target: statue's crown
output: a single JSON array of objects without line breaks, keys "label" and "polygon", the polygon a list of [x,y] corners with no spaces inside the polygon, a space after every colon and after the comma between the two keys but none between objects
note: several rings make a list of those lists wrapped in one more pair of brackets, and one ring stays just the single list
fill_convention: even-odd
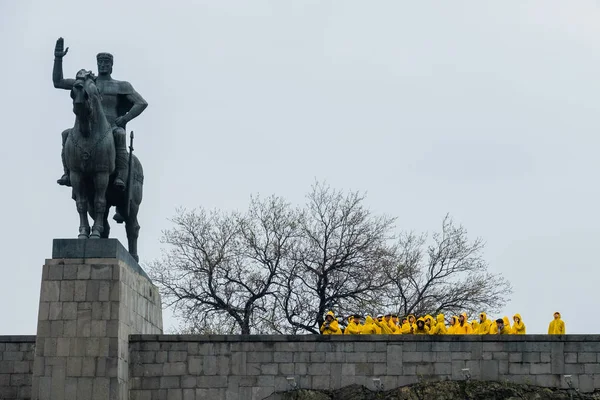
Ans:
[{"label": "statue's crown", "polygon": [[113,55],[109,53],[103,52],[97,54],[97,59],[98,61],[102,59],[107,59],[113,62]]}]

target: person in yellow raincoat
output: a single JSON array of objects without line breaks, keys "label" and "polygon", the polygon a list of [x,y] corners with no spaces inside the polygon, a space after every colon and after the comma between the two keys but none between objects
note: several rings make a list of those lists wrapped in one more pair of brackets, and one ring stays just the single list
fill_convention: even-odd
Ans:
[{"label": "person in yellow raincoat", "polygon": [[485,312],[481,312],[479,315],[479,321],[478,334],[483,335],[490,334],[490,329],[492,324],[491,320],[487,318],[487,314]]},{"label": "person in yellow raincoat", "polygon": [[400,329],[394,322],[391,313],[384,315],[384,320],[387,324],[392,334],[399,334],[401,333]]},{"label": "person in yellow raincoat", "polygon": [[339,327],[338,321],[335,318],[333,311],[329,311],[326,315],[325,321],[320,328],[320,332],[324,335],[338,335],[343,333]]},{"label": "person in yellow raincoat", "polygon": [[522,320],[521,315],[517,313],[518,314],[515,314],[513,318],[514,322],[513,327],[513,334],[525,335],[526,333],[526,327]]},{"label": "person in yellow raincoat", "polygon": [[496,322],[498,320],[493,320],[493,321],[490,326],[490,329],[489,334],[497,334],[498,332],[498,328]]},{"label": "person in yellow raincoat", "polygon": [[429,334],[429,329],[426,327],[424,318],[419,318],[417,321],[416,326],[418,327],[414,330],[414,334],[417,335],[425,335]]},{"label": "person in yellow raincoat", "polygon": [[512,332],[510,326],[505,324],[505,319],[497,319],[496,322],[496,334],[501,334],[503,335],[512,334]]},{"label": "person in yellow raincoat", "polygon": [[344,331],[344,335],[357,335],[361,334],[363,327],[364,326],[360,324],[360,320],[361,316],[359,315],[354,315],[353,317]]},{"label": "person in yellow raincoat", "polygon": [[373,334],[377,334],[377,328],[373,322],[373,318],[369,315],[367,315],[365,321],[365,322],[360,333],[360,334],[365,335]]},{"label": "person in yellow raincoat", "polygon": [[425,325],[429,333],[435,326],[435,322],[432,316],[430,315],[426,315],[424,318],[425,321]]},{"label": "person in yellow raincoat", "polygon": [[393,332],[390,327],[389,325],[383,316],[378,316],[378,317],[374,322],[376,326],[381,330],[380,334],[387,334],[385,335],[393,334]]},{"label": "person in yellow raincoat", "polygon": [[416,324],[416,319],[414,315],[409,315],[407,319],[407,322],[402,325],[402,331],[401,329],[402,334],[413,334],[417,327]]},{"label": "person in yellow raincoat", "polygon": [[395,329],[395,334],[401,334],[401,327],[398,316],[397,314],[392,314],[392,318],[391,320]]},{"label": "person in yellow raincoat", "polygon": [[382,334],[382,330],[379,326],[379,322],[383,320],[383,315],[377,315],[376,318],[373,318],[373,324],[376,330],[376,334]]},{"label": "person in yellow raincoat", "polygon": [[447,334],[447,329],[445,323],[444,315],[442,314],[438,314],[436,320],[437,318],[437,322],[430,331],[429,333],[432,335],[443,335]]},{"label": "person in yellow raincoat", "polygon": [[471,325],[468,321],[468,318],[466,313],[462,313],[459,317],[459,322],[457,326],[455,327],[454,334],[464,335],[467,334],[472,334],[473,331]]},{"label": "person in yellow raincoat", "polygon": [[549,324],[548,334],[553,335],[562,335],[566,334],[566,327],[564,322],[561,318],[561,314],[559,312],[555,312],[553,321]]},{"label": "person in yellow raincoat", "polygon": [[513,333],[512,324],[511,326],[510,320],[507,315],[503,317],[504,325],[507,326],[510,331],[511,335]]},{"label": "person in yellow raincoat", "polygon": [[450,325],[447,330],[447,334],[454,335],[452,334],[456,334],[455,332],[459,323],[459,318],[456,316],[452,316],[450,321]]},{"label": "person in yellow raincoat", "polygon": [[472,330],[472,334],[479,334],[479,322],[476,320],[472,320],[471,323]]}]

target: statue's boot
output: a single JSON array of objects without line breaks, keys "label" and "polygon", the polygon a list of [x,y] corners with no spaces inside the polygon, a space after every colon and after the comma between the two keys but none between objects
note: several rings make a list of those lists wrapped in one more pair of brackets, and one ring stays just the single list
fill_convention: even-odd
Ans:
[{"label": "statue's boot", "polygon": [[70,187],[71,185],[69,170],[67,169],[65,160],[64,151],[64,147],[61,153],[61,156],[63,165],[64,173],[61,177],[61,178],[57,180],[58,185],[66,186]]},{"label": "statue's boot", "polygon": [[70,174],[66,164],[64,146],[66,142],[70,129],[66,130],[61,133],[62,138],[61,159],[62,161],[64,173],[61,177],[61,178],[56,181],[59,185],[71,187],[70,176]]},{"label": "statue's boot", "polygon": [[71,185],[70,178],[68,173],[64,173],[61,178],[57,180],[57,182],[59,185],[66,186],[70,187]]}]

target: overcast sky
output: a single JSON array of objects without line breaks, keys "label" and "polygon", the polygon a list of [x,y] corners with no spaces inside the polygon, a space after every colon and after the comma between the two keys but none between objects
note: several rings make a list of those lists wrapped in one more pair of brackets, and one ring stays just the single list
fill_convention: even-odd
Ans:
[{"label": "overcast sky", "polygon": [[[127,127],[136,131],[136,152],[144,165],[146,178],[140,220],[140,256],[146,263],[160,254],[160,236],[177,206],[233,209],[246,207],[251,193],[278,194],[300,205],[314,180],[325,180],[338,189],[368,191],[368,205],[377,212],[397,215],[399,229],[422,231],[438,230],[446,212],[487,243],[485,255],[493,271],[502,273],[513,283],[514,293],[502,315],[522,314],[529,333],[545,332],[554,311],[562,311],[569,333],[600,333],[600,319],[593,316],[598,304],[600,221],[599,215],[600,81],[600,4],[596,1],[506,0],[493,2],[471,1],[246,1],[94,1],[0,0],[0,112],[4,144],[0,148],[2,229],[0,233],[0,334],[35,334],[42,264],[51,256],[52,238],[77,237],[78,215],[69,190],[54,183],[61,176],[60,133],[74,123],[68,91],[54,89],[51,78],[55,40],[61,35],[70,50],[64,61],[65,77],[73,77],[80,68],[96,70],[95,54],[103,50],[115,54],[113,78],[127,80],[151,105]],[[126,244],[124,228],[114,225],[113,232]],[[165,312],[166,329],[177,323]]]}]

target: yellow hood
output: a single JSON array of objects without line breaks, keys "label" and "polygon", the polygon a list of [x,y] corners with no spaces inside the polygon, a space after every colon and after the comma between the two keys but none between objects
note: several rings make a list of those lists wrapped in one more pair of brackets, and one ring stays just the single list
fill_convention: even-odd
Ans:
[{"label": "yellow hood", "polygon": [[520,323],[522,320],[521,315],[517,313],[517,315],[516,313],[513,317],[513,321],[516,317]]},{"label": "yellow hood", "polygon": [[452,316],[451,318],[451,322],[453,326],[455,326],[459,324],[459,320],[458,316]]},{"label": "yellow hood", "polygon": [[484,312],[483,312],[479,314],[481,322],[483,322],[487,321],[487,314]]},{"label": "yellow hood", "polygon": [[335,321],[335,316],[333,312],[334,311],[329,311],[328,313],[327,311],[326,317],[329,316],[331,316]]},{"label": "yellow hood", "polygon": [[504,325],[508,327],[510,327],[511,326],[509,318],[506,316],[503,317]]},{"label": "yellow hood", "polygon": [[365,325],[371,324],[375,323],[373,321],[373,318],[369,315],[368,315],[365,320]]},{"label": "yellow hood", "polygon": [[445,323],[445,319],[443,314],[438,314],[436,319],[437,319],[438,324],[439,323]]}]

